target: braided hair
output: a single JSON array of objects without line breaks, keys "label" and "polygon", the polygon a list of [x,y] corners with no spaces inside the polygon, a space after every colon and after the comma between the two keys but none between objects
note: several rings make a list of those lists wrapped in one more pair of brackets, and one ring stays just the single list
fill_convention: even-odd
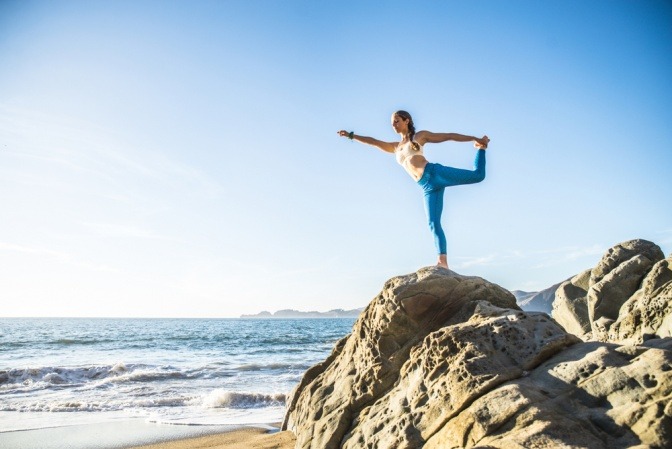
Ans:
[{"label": "braided hair", "polygon": [[402,110],[398,110],[393,114],[405,120],[409,120],[408,126],[409,132],[409,140],[412,146],[415,151],[419,151],[419,144],[418,144],[412,140],[416,132],[413,120],[410,114],[406,111]]}]

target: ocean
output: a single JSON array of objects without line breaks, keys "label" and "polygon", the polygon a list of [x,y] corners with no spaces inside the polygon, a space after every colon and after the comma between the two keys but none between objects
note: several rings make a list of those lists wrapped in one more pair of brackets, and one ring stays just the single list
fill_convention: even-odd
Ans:
[{"label": "ocean", "polygon": [[286,398],[307,369],[327,356],[336,342],[351,331],[353,319],[80,319],[0,318],[0,439],[14,431],[98,423],[131,418],[164,425],[216,426],[279,422],[283,418]]}]

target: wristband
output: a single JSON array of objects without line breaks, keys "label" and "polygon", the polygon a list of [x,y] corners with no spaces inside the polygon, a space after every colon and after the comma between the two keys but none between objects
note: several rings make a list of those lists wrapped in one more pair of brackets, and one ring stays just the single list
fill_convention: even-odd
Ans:
[{"label": "wristband", "polygon": [[354,136],[354,131],[352,131],[348,133],[348,138],[351,140],[353,140]]}]

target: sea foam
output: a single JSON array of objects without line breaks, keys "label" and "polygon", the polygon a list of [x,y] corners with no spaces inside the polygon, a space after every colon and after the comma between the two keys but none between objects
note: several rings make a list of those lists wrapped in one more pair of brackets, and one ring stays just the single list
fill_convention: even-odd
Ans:
[{"label": "sea foam", "polygon": [[202,398],[202,405],[209,408],[250,408],[280,406],[285,406],[286,395],[281,393],[273,394],[267,394],[243,392],[234,392],[221,389],[217,389]]}]

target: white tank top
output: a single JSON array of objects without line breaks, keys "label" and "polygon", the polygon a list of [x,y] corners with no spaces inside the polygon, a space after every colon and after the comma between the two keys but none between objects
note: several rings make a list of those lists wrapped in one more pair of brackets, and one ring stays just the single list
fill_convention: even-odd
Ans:
[{"label": "white tank top", "polygon": [[408,158],[414,155],[423,155],[423,147],[419,144],[417,144],[418,151],[414,149],[410,142],[405,143],[405,144],[398,146],[395,152],[396,159],[399,164],[403,166]]}]

